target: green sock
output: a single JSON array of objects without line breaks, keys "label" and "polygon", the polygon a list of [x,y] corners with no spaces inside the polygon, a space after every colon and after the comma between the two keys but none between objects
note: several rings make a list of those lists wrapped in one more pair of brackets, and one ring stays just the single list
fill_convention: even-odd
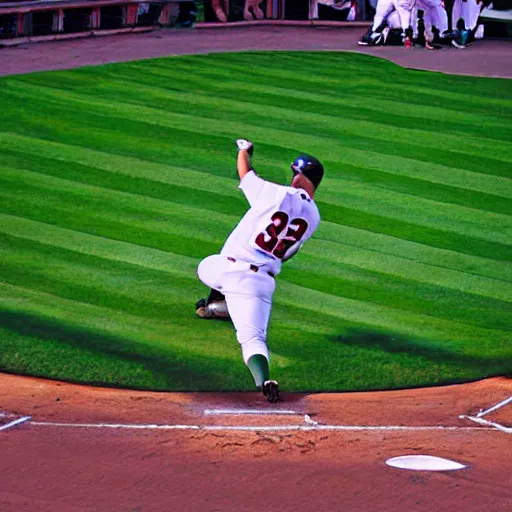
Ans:
[{"label": "green sock", "polygon": [[263,383],[269,379],[269,363],[267,359],[264,355],[256,354],[251,356],[247,362],[247,366],[249,369],[254,379],[255,383],[257,387],[261,387]]}]

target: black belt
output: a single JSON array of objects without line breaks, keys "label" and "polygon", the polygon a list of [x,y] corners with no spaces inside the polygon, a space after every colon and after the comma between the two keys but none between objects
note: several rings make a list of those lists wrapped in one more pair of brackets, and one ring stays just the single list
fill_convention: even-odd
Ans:
[{"label": "black belt", "polygon": [[[260,269],[259,267],[253,264],[250,264],[249,269],[254,272],[258,272]],[[235,258],[231,257],[227,257],[228,261],[234,262],[238,261]],[[273,278],[275,278],[275,274],[272,272],[271,271],[267,271],[267,274]]]}]

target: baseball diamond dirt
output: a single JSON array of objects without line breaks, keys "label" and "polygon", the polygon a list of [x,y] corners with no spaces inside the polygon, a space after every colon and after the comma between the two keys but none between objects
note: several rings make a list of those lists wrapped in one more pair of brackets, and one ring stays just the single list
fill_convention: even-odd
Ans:
[{"label": "baseball diamond dirt", "polygon": [[[96,388],[0,373],[0,508],[1,512],[90,511],[280,511],[426,511],[505,512],[512,510],[511,486],[512,380],[504,377],[448,387],[370,393],[282,394],[284,401],[272,406],[263,401],[259,393],[158,393]],[[0,74],[5,75],[178,54],[255,49],[270,50],[348,50],[380,56],[405,66],[453,73],[512,77],[512,45],[505,41],[481,41],[465,51],[448,48],[438,52],[410,51],[394,47],[361,49],[355,44],[362,29],[279,27],[271,26],[190,31],[166,30],[149,33],[34,44],[0,49]],[[462,470],[442,472],[410,471],[388,467],[385,461],[392,457],[417,454],[444,457],[467,466]]]},{"label": "baseball diamond dirt", "polygon": [[[26,421],[0,431],[0,510],[5,511],[257,511],[338,510],[361,511],[510,511],[512,506],[510,446],[512,418],[512,405],[505,405],[481,417],[489,423],[481,425],[461,416],[475,416],[512,396],[512,380],[496,378],[465,385],[403,391],[339,394],[283,394],[284,401],[274,407],[262,402],[258,393],[150,393],[96,388],[0,374],[0,430],[18,419]],[[388,467],[385,461],[393,457],[412,454],[440,456],[467,466],[462,470],[443,472],[410,471]]]}]

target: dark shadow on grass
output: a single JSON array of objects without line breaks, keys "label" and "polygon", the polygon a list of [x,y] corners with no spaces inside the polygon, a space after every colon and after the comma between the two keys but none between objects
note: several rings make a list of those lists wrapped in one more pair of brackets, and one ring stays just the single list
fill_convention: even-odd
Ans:
[{"label": "dark shadow on grass", "polygon": [[[140,365],[165,383],[166,388],[161,390],[183,391],[222,390],[225,386],[225,375],[233,372],[232,363],[212,358],[177,354],[170,348],[166,350],[139,342],[68,325],[54,320],[30,314],[0,311],[0,326],[18,334],[69,345],[75,347],[81,352],[88,352],[93,355],[105,355],[114,358],[111,365],[115,365],[115,358]],[[59,380],[112,387],[122,387],[99,379],[77,380],[63,378]],[[137,385],[135,376],[128,376],[133,383],[128,386],[133,389],[149,389]],[[70,359],[63,361],[55,361],[55,366],[70,364]],[[45,377],[46,375],[31,375]]]},{"label": "dark shadow on grass", "polygon": [[429,343],[408,339],[402,336],[391,333],[387,333],[365,330],[353,329],[344,334],[332,337],[331,340],[337,343],[364,348],[375,348],[384,352],[398,354],[426,359],[436,363],[444,364],[448,363],[463,367],[467,367],[473,370],[480,369],[483,373],[491,371],[493,375],[512,373],[512,362],[499,357],[482,357],[456,352],[448,347],[444,347],[439,343]]}]

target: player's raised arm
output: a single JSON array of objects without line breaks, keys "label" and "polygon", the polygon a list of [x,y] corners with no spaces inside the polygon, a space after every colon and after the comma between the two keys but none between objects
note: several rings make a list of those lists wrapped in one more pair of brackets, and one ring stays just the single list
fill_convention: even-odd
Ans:
[{"label": "player's raised arm", "polygon": [[241,181],[247,173],[252,170],[252,163],[251,159],[253,152],[254,148],[253,143],[246,139],[237,139],[236,144],[238,148],[237,165],[237,170]]}]

